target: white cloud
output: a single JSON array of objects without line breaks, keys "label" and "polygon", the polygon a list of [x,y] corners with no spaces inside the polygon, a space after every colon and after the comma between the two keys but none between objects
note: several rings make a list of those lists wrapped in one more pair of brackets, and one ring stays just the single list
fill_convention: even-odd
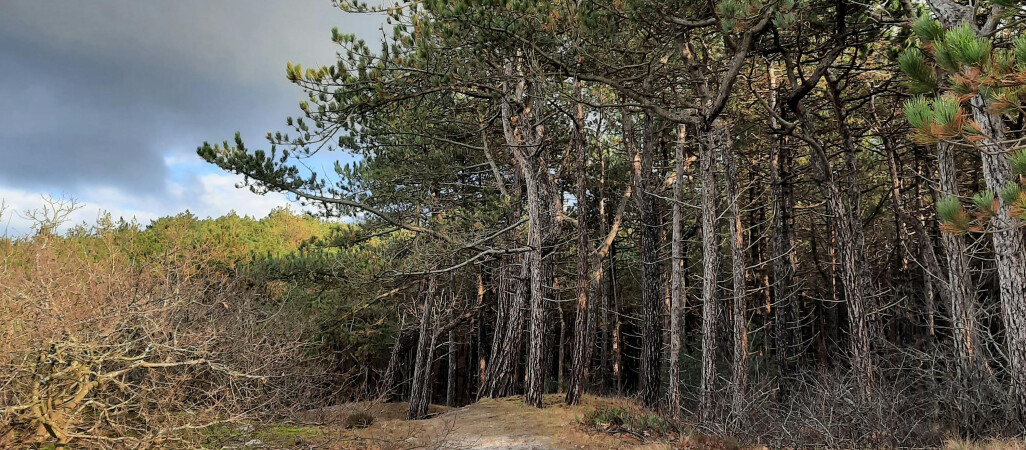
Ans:
[{"label": "white cloud", "polygon": [[242,177],[228,174],[208,174],[200,176],[195,176],[188,178],[194,185],[190,186],[174,183],[169,183],[169,192],[176,197],[182,206],[186,206],[195,214],[200,217],[217,217],[233,211],[240,215],[258,217],[262,217],[268,214],[273,208],[285,206],[291,202],[283,195],[276,193],[270,193],[263,195],[257,195],[245,188],[241,189],[236,187],[242,180]]}]

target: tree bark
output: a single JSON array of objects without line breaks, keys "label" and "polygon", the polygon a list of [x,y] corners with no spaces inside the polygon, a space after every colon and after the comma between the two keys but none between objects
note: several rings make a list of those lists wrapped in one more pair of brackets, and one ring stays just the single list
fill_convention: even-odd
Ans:
[{"label": "tree bark", "polygon": [[[661,335],[659,324],[661,314],[659,262],[657,245],[658,219],[655,212],[655,199],[650,190],[652,189],[653,155],[655,148],[654,126],[651,114],[646,112],[644,122],[644,134],[641,151],[634,160],[635,182],[635,199],[639,212],[640,227],[639,248],[641,266],[641,276],[639,289],[641,293],[641,335],[642,341],[639,368],[639,388],[643,403],[649,407],[657,407],[659,400]],[[629,116],[624,119],[625,125],[625,137],[630,134],[632,120]]]},{"label": "tree bark", "polygon": [[743,418],[747,382],[748,362],[748,328],[746,299],[747,293],[746,275],[747,271],[745,233],[739,208],[740,194],[737,184],[737,172],[734,152],[728,126],[724,126],[725,132],[720,149],[725,168],[725,183],[728,206],[727,210],[730,227],[733,287],[732,310],[732,341],[733,345],[731,383],[731,415],[733,426],[738,427]]},{"label": "tree bark", "polygon": [[794,207],[793,186],[791,178],[792,162],[790,147],[783,144],[782,138],[774,138],[771,143],[770,169],[773,216],[772,222],[773,274],[772,292],[773,296],[774,331],[778,376],[778,401],[785,402],[789,400],[793,389],[793,383],[797,376],[800,355],[797,310],[795,297],[797,258],[794,249]]},{"label": "tree bark", "polygon": [[491,355],[485,369],[478,397],[487,397],[494,398],[510,396],[516,393],[518,365],[521,358],[522,334],[524,322],[524,307],[527,294],[524,281],[528,277],[527,266],[523,253],[503,257],[500,261],[498,303],[496,325],[492,340]]},{"label": "tree bark", "polygon": [[521,170],[525,187],[528,210],[528,245],[531,249],[526,255],[529,272],[530,312],[530,333],[526,371],[525,403],[539,408],[543,406],[545,371],[544,365],[546,316],[545,299],[552,271],[546,269],[544,259],[545,241],[544,234],[551,234],[549,227],[554,226],[551,191],[548,187],[549,175],[543,149],[544,127],[538,118],[543,116],[541,109],[544,100],[541,96],[536,85],[515,70],[512,63],[506,63],[506,94],[501,103],[501,112],[505,140]]},{"label": "tree bark", "polygon": [[679,417],[681,410],[680,381],[680,356],[682,333],[684,322],[683,311],[686,300],[684,296],[684,280],[683,273],[684,267],[682,233],[682,213],[684,170],[684,149],[686,133],[685,125],[679,125],[678,143],[675,147],[675,169],[672,214],[671,259],[671,293],[669,347],[669,380],[668,393],[670,414],[674,417]]},{"label": "tree bark", "polygon": [[[999,209],[990,222],[990,233],[994,249],[999,283],[1002,320],[1006,334],[1006,351],[1011,382],[1011,396],[1021,421],[1026,419],[1026,250],[1023,233],[1018,220],[1011,214],[1010,205],[999,198]],[[980,152],[984,180],[988,189],[997,193],[1014,180],[1006,155],[1004,125],[1000,116],[992,113],[990,102],[978,93],[970,99],[971,113],[974,122],[979,126],[981,140],[974,142]],[[988,33],[994,30],[981,30],[975,21],[974,8],[948,0],[930,0],[928,4],[946,28],[951,28],[965,22],[980,34]],[[972,339],[972,330],[968,330],[967,339]],[[994,9],[990,14],[1001,14],[1000,10]],[[987,21],[996,25],[998,21]]]},{"label": "tree bark", "polygon": [[[576,115],[574,119],[574,147],[576,151],[576,200],[578,214],[577,221],[577,268],[576,291],[577,297],[571,377],[566,396],[566,404],[577,405],[583,392],[593,347],[591,339],[595,318],[594,305],[589,304],[589,285],[590,247],[588,237],[587,162],[587,154],[584,136],[584,110],[583,105],[579,100],[576,105]],[[579,80],[575,85],[575,95],[578,100],[581,96],[581,88]],[[601,260],[597,269],[601,275]]]},{"label": "tree bark", "polygon": [[[868,274],[865,269],[866,259],[861,219],[857,211],[850,211],[850,205],[858,205],[858,186],[850,186],[845,190],[848,195],[843,195],[836,180],[826,151],[814,136],[815,128],[807,112],[802,114],[805,138],[810,145],[814,177],[825,200],[827,212],[833,226],[837,259],[836,264],[840,277],[849,323],[850,359],[858,400],[867,404],[871,397],[873,381],[873,368],[870,347],[867,295],[869,285]],[[847,154],[849,165],[855,155]],[[850,153],[852,148],[848,145],[845,152]]]},{"label": "tree bark", "polygon": [[716,364],[717,356],[719,310],[718,299],[718,271],[720,263],[718,227],[718,193],[715,158],[724,138],[725,128],[717,122],[705,130],[701,136],[700,155],[702,223],[703,273],[702,306],[702,343],[701,374],[699,398],[700,419],[703,424],[711,423],[714,414],[713,393],[717,376]]},{"label": "tree bark", "polygon": [[[1000,206],[997,214],[991,218],[991,234],[995,255],[1000,291],[1002,318],[1007,340],[1006,345],[1013,401],[1021,419],[1026,417],[1026,250],[1023,233],[1019,219],[1012,215],[1011,206],[999,198]],[[973,118],[980,128],[984,139],[976,143],[980,149],[984,179],[989,190],[998,192],[1014,181],[1003,143],[1005,135],[1001,118],[990,113],[990,103],[978,94],[971,99]]]},{"label": "tree bark", "polygon": [[[797,270],[797,256],[795,251],[794,222],[794,192],[792,176],[793,164],[791,149],[784,141],[785,137],[771,136],[770,141],[770,159],[771,201],[773,210],[772,227],[772,263],[773,281],[772,285],[774,334],[778,375],[778,401],[785,404],[790,398],[799,367],[800,350],[799,345],[800,339],[797,309],[795,296],[796,290],[795,274]],[[776,70],[771,65],[768,69],[769,86],[772,92],[770,109],[775,110],[777,106],[776,90],[778,85]],[[770,118],[771,129],[777,129],[779,124],[775,116]]]},{"label": "tree bark", "polygon": [[612,366],[614,389],[617,394],[623,394],[623,338],[622,334],[623,314],[623,310],[620,300],[617,282],[616,264],[617,260],[616,244],[614,240],[610,248],[610,267],[609,288],[612,300],[614,310],[613,315],[612,344],[613,368]]},{"label": "tree bark", "polygon": [[[967,381],[975,379],[980,375],[982,360],[978,352],[980,348],[980,338],[978,330],[975,294],[976,289],[971,278],[968,256],[968,248],[964,236],[943,232],[942,241],[946,256],[949,305],[952,327],[952,334],[958,377]],[[937,145],[938,155],[939,190],[942,197],[959,197],[959,190],[957,180],[957,171],[954,161],[953,149],[950,144],[941,142]]]},{"label": "tree bark", "polygon": [[412,385],[407,420],[421,420],[427,415],[430,398],[430,379],[434,346],[433,311],[437,287],[437,275],[429,275],[420,325]]},{"label": "tree bark", "polygon": [[456,331],[450,330],[447,337],[448,343],[447,370],[446,405],[446,406],[451,407],[455,406],[456,398],[456,392],[457,360],[458,354],[456,342]]}]

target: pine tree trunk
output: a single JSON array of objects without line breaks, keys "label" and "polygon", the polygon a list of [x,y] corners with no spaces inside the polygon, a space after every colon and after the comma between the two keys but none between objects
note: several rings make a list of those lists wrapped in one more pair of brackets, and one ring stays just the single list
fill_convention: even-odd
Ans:
[{"label": "pine tree trunk", "polygon": [[[579,404],[583,392],[591,357],[593,345],[591,338],[594,324],[594,306],[589,304],[589,270],[590,262],[588,232],[587,169],[587,155],[584,138],[584,112],[583,105],[579,101],[576,106],[576,115],[574,125],[574,146],[576,150],[576,197],[578,214],[577,221],[577,265],[576,290],[577,298],[572,363],[572,371],[565,402],[569,405]],[[575,95],[579,100],[581,93],[580,81],[575,86]],[[599,261],[599,274],[601,274],[601,261]]]},{"label": "pine tree trunk", "polygon": [[[773,210],[772,227],[772,263],[773,281],[772,286],[774,343],[776,350],[778,385],[778,401],[785,404],[790,398],[799,367],[800,349],[800,332],[795,294],[796,290],[795,274],[797,267],[794,232],[794,200],[792,175],[793,161],[790,147],[786,145],[785,138],[773,136],[770,140],[770,161],[771,201]],[[775,92],[778,85],[776,69],[772,65],[768,69],[768,81],[771,90]],[[771,129],[777,129],[779,125],[776,117],[771,117]],[[777,106],[777,98],[774,94],[770,99],[773,111]]]},{"label": "pine tree trunk", "polygon": [[[599,306],[601,325],[600,364],[599,379],[605,393],[612,392],[612,370],[610,366],[610,358],[612,327],[610,317],[609,280],[607,276],[606,260],[602,259],[598,266],[592,269],[601,272],[601,278],[598,283],[597,290],[600,300]],[[600,145],[597,150],[600,169],[598,210],[599,214],[599,230],[601,236],[607,236],[610,218],[607,210],[606,165],[605,151]],[[612,248],[610,248],[610,256],[612,253]]]},{"label": "pine tree trunk", "polygon": [[[869,283],[864,265],[866,261],[861,220],[857,213],[850,211],[851,199],[843,196],[834,177],[828,156],[821,145],[811,145],[811,156],[815,179],[825,200],[828,215],[833,225],[837,261],[834,266],[838,269],[849,321],[849,331],[850,357],[853,376],[859,401],[867,405],[871,396],[873,380],[873,370],[870,348],[867,295]],[[815,133],[815,128],[811,126],[811,118],[804,116],[805,134]],[[858,190],[858,186],[848,189]]]},{"label": "pine tree trunk", "polygon": [[794,209],[793,184],[791,178],[792,160],[789,147],[784,145],[780,138],[774,138],[771,144],[770,171],[771,179],[771,193],[773,210],[772,229],[772,238],[773,256],[772,261],[773,279],[772,290],[774,306],[774,335],[776,350],[778,377],[778,401],[787,402],[793,390],[793,383],[797,376],[800,355],[797,312],[795,294],[795,275],[797,264],[796,254],[794,250],[794,229],[793,225]]},{"label": "pine tree trunk", "polygon": [[[1026,418],[1026,250],[1023,233],[1019,219],[1013,216],[1009,205],[1001,198],[999,211],[991,220],[991,234],[995,255],[1000,291],[1002,319],[1006,335],[1006,351],[1012,390],[1011,396],[1021,418]],[[990,114],[990,104],[981,96],[974,96],[971,101],[973,117],[980,128],[984,139],[976,144],[980,147],[984,178],[988,189],[998,193],[1014,180],[1003,144],[1005,136],[1000,117]]]},{"label": "pine tree trunk", "polygon": [[484,372],[479,397],[487,397],[494,398],[510,396],[516,393],[518,366],[521,357],[522,337],[525,301],[527,294],[524,281],[528,276],[527,265],[523,254],[503,256],[500,261],[497,318],[489,360]]},{"label": "pine tree trunk", "polygon": [[738,426],[743,419],[744,405],[747,383],[748,361],[748,328],[746,299],[747,293],[746,275],[747,267],[745,252],[746,246],[743,226],[739,207],[740,195],[737,185],[737,174],[735,158],[729,133],[729,128],[725,126],[724,137],[720,149],[725,168],[725,182],[728,205],[727,210],[730,227],[733,283],[732,338],[733,345],[731,383],[731,415],[734,426]]},{"label": "pine tree trunk", "polygon": [[[977,351],[981,348],[978,330],[975,294],[976,289],[971,278],[968,256],[968,249],[964,236],[943,232],[942,239],[947,261],[948,292],[954,350],[959,378],[967,381],[976,379],[980,374],[982,360]],[[938,143],[938,158],[939,188],[942,198],[959,196],[957,175],[952,146],[947,143]]]},{"label": "pine tree trunk", "polygon": [[700,153],[702,225],[703,271],[702,307],[702,341],[701,374],[699,398],[700,421],[705,424],[711,423],[714,415],[713,394],[717,377],[716,363],[717,355],[719,310],[717,286],[720,261],[718,227],[718,193],[715,158],[723,139],[724,128],[715,124],[709,129],[705,129],[701,138]]},{"label": "pine tree trunk", "polygon": [[[487,362],[483,347],[485,335],[486,314],[487,308],[480,308],[478,316],[478,321],[476,345],[476,350],[478,362],[476,366],[476,380],[479,393],[484,385]],[[485,289],[483,274],[479,271],[477,275],[477,287],[478,303],[483,304]],[[470,399],[472,394],[468,393],[468,399]]]},{"label": "pine tree trunk", "polygon": [[[1012,216],[1009,205],[999,199],[1000,205],[998,212],[991,220],[991,236],[994,249],[999,283],[1002,320],[1006,334],[1006,351],[1011,382],[1012,398],[1021,420],[1026,420],[1026,250],[1023,233],[1017,218]],[[981,95],[976,95],[970,101],[973,120],[979,127],[982,139],[974,143],[980,150],[984,181],[990,191],[999,192],[1010,182],[1014,182],[1004,146],[1005,130],[1000,116],[992,114],[989,102]],[[977,30],[973,8],[953,1],[930,1],[931,8],[946,28],[952,28],[965,21]],[[967,338],[971,344],[972,330],[968,330]]]},{"label": "pine tree trunk", "polygon": [[430,399],[430,380],[434,342],[433,311],[437,287],[436,275],[429,275],[419,330],[418,340],[412,385],[407,416],[407,420],[419,420],[425,417],[428,411],[428,403]]},{"label": "pine tree trunk", "polygon": [[530,335],[528,345],[528,357],[526,371],[525,403],[532,406],[542,408],[545,374],[544,359],[545,329],[544,304],[545,288],[543,281],[544,274],[543,253],[543,243],[541,225],[541,201],[537,177],[541,174],[529,169],[525,175],[525,180],[528,202],[530,226],[529,235],[529,245],[531,249],[527,256],[529,270],[530,300]]},{"label": "pine tree trunk", "polygon": [[456,398],[456,392],[457,360],[458,354],[456,342],[456,333],[451,329],[448,333],[447,381],[446,394],[446,406],[451,407],[455,406]]},{"label": "pine tree trunk", "polygon": [[684,322],[683,311],[686,300],[684,296],[684,280],[683,273],[684,269],[682,231],[682,213],[684,170],[684,149],[686,133],[685,125],[679,125],[678,143],[675,147],[675,173],[672,212],[671,261],[671,293],[669,347],[669,407],[672,417],[679,417],[681,410],[680,379],[680,356],[682,333]]},{"label": "pine tree trunk", "polygon": [[[658,221],[655,211],[655,199],[650,191],[652,184],[653,154],[655,150],[655,140],[651,115],[646,113],[644,123],[645,129],[642,150],[634,162],[636,186],[634,196],[639,212],[640,227],[639,258],[642,266],[640,284],[642,316],[641,331],[642,342],[639,366],[639,388],[643,403],[649,407],[656,407],[659,401],[661,334],[659,324],[661,314],[659,262],[657,243]],[[628,116],[625,120],[625,140],[629,140],[630,127],[631,120]]]},{"label": "pine tree trunk", "polygon": [[617,279],[616,265],[617,261],[616,245],[614,241],[610,248],[609,289],[612,298],[613,308],[613,322],[611,342],[612,342],[612,366],[613,380],[615,393],[619,394],[623,394],[623,346],[622,327],[623,309],[620,303]]},{"label": "pine tree trunk", "polygon": [[545,377],[544,357],[545,353],[545,300],[547,285],[546,280],[551,280],[552,270],[547,270],[544,259],[545,235],[551,235],[554,222],[551,218],[554,211],[551,202],[556,200],[547,186],[549,176],[542,146],[544,126],[536,121],[538,117],[543,117],[542,106],[544,101],[536,85],[530,83],[519,71],[515,71],[512,62],[506,65],[507,84],[505,82],[506,95],[501,104],[502,120],[505,140],[520,168],[525,187],[528,210],[528,245],[530,249],[526,256],[529,271],[530,313],[530,334],[527,351],[525,401],[529,405],[542,408]]}]

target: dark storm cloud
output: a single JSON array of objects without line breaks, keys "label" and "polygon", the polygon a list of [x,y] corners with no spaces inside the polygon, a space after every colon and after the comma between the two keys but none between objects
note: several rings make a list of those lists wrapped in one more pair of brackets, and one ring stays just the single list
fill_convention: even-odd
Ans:
[{"label": "dark storm cloud", "polygon": [[308,66],[333,62],[336,48],[329,40],[331,26],[372,38],[380,22],[374,17],[347,16],[333,8],[329,0],[192,0],[161,1],[121,0],[61,1],[39,0],[4,0],[0,12],[0,185],[31,190],[74,190],[98,186],[159,195],[169,174],[163,158],[191,153],[203,140],[223,140],[239,129],[250,142],[258,143],[267,130],[280,129],[284,115],[294,114],[302,93],[284,79],[285,62],[291,60]]}]

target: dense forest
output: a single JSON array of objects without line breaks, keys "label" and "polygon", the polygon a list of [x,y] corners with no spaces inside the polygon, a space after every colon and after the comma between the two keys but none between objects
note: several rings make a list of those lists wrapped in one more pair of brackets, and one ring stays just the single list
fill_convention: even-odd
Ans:
[{"label": "dense forest", "polygon": [[[111,373],[136,360],[203,366],[169,372],[197,388],[175,400],[186,409],[221,407],[221,414],[375,398],[408,402],[408,420],[426,418],[430,404],[465,405],[483,398],[520,396],[527,406],[543,408],[543,394],[560,393],[571,406],[587,394],[630,396],[673,421],[750,443],[784,446],[936,446],[946,439],[1022,435],[1026,411],[1026,149],[1021,147],[1026,116],[1026,43],[1023,8],[1015,2],[780,0],[557,2],[423,0],[380,7],[342,1],[342,11],[386,17],[380,42],[368,42],[335,28],[339,60],[311,68],[289,63],[285,76],[308,96],[260,151],[241,138],[199,147],[199,157],[242,176],[253,193],[284,192],[326,221],[280,212],[260,221],[230,217],[207,221],[181,215],[145,227],[111,223],[55,236],[43,225],[34,237],[4,241],[3,308],[23,313],[0,342],[48,364],[74,352],[98,353],[85,338],[44,348],[38,343],[84,333],[121,363],[97,362]],[[128,291],[139,311],[127,311],[102,332],[56,315],[35,316],[40,301],[76,301],[50,292],[61,273],[102,299]],[[103,422],[52,425],[13,406],[3,411],[57,439],[98,432]],[[27,384],[0,395],[2,402],[32,408]],[[359,157],[324,174],[309,169],[349,154]],[[167,389],[166,379],[140,378],[129,389]],[[151,302],[162,295],[180,302],[173,314]],[[118,426],[155,429],[128,413]],[[73,276],[93,264],[99,282]],[[153,328],[124,324],[152,316]],[[189,322],[186,338],[177,338],[175,324]],[[166,422],[183,421],[169,410]]]}]

